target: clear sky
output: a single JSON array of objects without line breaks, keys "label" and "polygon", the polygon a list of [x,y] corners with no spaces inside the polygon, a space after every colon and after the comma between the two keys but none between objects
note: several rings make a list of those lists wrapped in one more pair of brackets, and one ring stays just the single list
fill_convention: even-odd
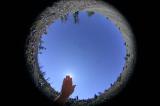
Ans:
[{"label": "clear sky", "polygon": [[66,22],[62,22],[61,19],[56,20],[48,29],[48,34],[43,36],[42,40],[44,41],[43,45],[46,49],[38,56],[39,60],[40,66],[43,66],[42,70],[46,73],[45,78],[50,78],[49,82],[50,82],[52,86],[56,90],[60,92],[63,79],[67,74],[71,75],[73,79],[73,84],[77,85],[74,92],[71,96],[72,97],[78,96],[80,100],[81,99],[85,99],[94,97],[94,94],[98,94],[98,92],[102,92],[109,87],[111,83],[113,83],[121,72],[125,62],[124,58],[126,54],[126,50],[123,39],[121,33],[115,25],[104,16],[98,13],[96,13],[89,17],[86,11],[80,11],[79,14],[79,23],[74,24],[73,14],[68,14]]}]

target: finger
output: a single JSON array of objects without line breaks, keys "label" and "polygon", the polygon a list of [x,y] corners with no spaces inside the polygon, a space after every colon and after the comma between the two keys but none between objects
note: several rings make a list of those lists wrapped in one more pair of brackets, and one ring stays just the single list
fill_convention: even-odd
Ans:
[{"label": "finger", "polygon": [[66,79],[65,77],[63,81],[64,81],[65,83]]},{"label": "finger", "polygon": [[73,82],[72,83],[72,78],[70,78],[71,86]]},{"label": "finger", "polygon": [[72,80],[69,76],[67,81],[68,85],[68,86],[72,86]]},{"label": "finger", "polygon": [[73,85],[73,90],[76,86],[77,85]]},{"label": "finger", "polygon": [[63,85],[65,81],[65,77],[63,80]]},{"label": "finger", "polygon": [[64,78],[63,81],[62,88],[65,86],[66,82],[66,78]]},{"label": "finger", "polygon": [[72,88],[72,94],[74,90],[76,86],[76,85],[73,85]]},{"label": "finger", "polygon": [[70,78],[68,74],[66,77],[67,80]]}]

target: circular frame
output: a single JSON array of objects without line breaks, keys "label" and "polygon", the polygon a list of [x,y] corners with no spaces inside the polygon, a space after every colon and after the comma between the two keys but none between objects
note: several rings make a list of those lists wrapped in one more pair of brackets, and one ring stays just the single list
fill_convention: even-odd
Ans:
[{"label": "circular frame", "polygon": [[110,99],[120,92],[125,86],[127,82],[132,74],[133,70],[136,60],[136,49],[134,36],[129,25],[123,16],[113,7],[105,2],[93,0],[68,0],[64,1],[62,0],[54,4],[50,7],[47,7],[38,17],[34,23],[30,30],[30,33],[26,41],[26,48],[25,52],[26,60],[26,64],[32,79],[33,79],[33,82],[37,88],[45,94],[49,99],[53,100],[60,94],[55,89],[51,87],[51,86],[45,79],[38,63],[38,51],[39,45],[42,35],[46,34],[48,26],[54,23],[54,21],[58,19],[60,17],[70,12],[74,13],[74,12],[83,10],[90,11],[94,11],[98,12],[102,14],[117,26],[121,32],[123,37],[125,41],[126,51],[125,64],[121,74],[120,75],[117,79],[111,86],[109,89],[107,89],[100,95],[96,98],[92,98],[84,100],[76,100],[72,98],[71,97],[67,103],[71,105],[72,106],[79,106],[90,105],[90,106],[94,105],[94,106],[102,103]]}]

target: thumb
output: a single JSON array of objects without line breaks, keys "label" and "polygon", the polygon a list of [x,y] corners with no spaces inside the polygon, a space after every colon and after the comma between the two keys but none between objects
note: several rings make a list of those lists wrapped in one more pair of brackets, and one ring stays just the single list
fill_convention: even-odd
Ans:
[{"label": "thumb", "polygon": [[73,85],[72,87],[71,94],[72,94],[74,90],[76,85]]},{"label": "thumb", "polygon": [[72,86],[73,92],[76,86],[77,85],[75,85]]},{"label": "thumb", "polygon": [[77,85],[73,85],[73,88],[77,87],[75,86]]}]

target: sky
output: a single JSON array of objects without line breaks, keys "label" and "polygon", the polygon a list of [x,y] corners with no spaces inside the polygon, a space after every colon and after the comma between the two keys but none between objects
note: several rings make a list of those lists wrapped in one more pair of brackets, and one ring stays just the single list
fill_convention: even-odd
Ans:
[{"label": "sky", "polygon": [[121,33],[115,25],[109,20],[104,16],[99,13],[95,13],[91,16],[88,16],[87,11],[80,11],[79,14],[79,23],[74,24],[73,14],[68,14],[66,22],[62,22],[61,19],[56,20],[52,25],[50,25],[47,31],[48,33],[42,37],[43,42],[44,40],[43,46],[47,49],[42,51],[42,54],[38,55],[39,64],[42,66],[42,70],[46,73],[45,78],[49,78],[49,82],[54,89],[60,92],[62,84],[63,78],[67,75],[71,75],[73,82],[76,86],[75,90],[71,96],[72,99],[77,96],[81,99],[85,99],[92,98],[96,93],[98,96],[98,92],[104,92],[104,90],[110,87],[110,84],[114,82],[122,71],[125,62],[124,58],[126,54],[126,49],[124,44],[124,40]]}]

